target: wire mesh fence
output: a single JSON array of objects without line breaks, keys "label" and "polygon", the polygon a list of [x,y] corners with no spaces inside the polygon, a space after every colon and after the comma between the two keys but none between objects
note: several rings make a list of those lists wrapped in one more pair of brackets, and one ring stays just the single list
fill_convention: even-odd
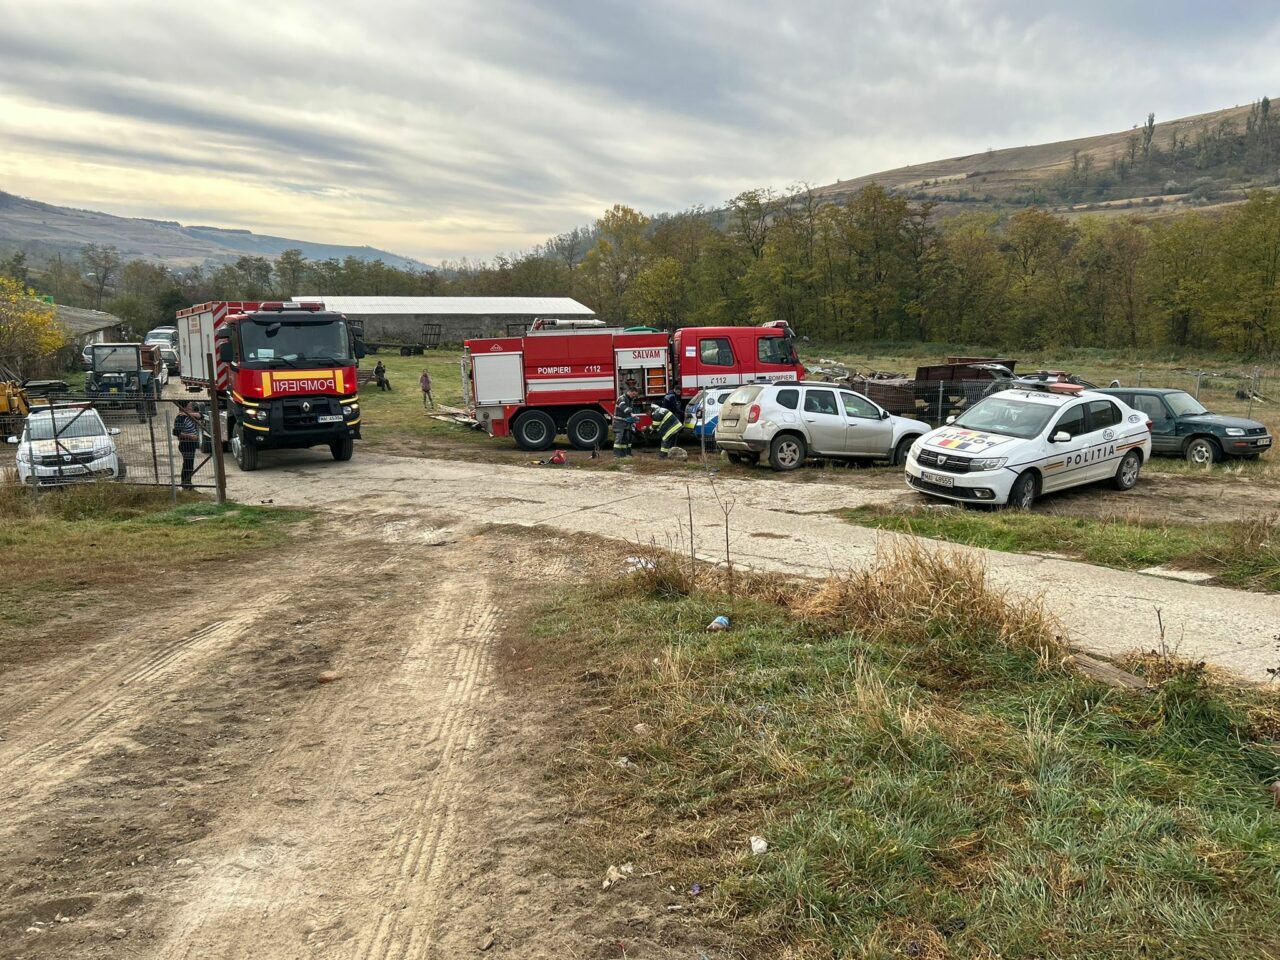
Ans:
[{"label": "wire mesh fence", "polygon": [[[157,486],[213,489],[216,485],[211,437],[202,428],[197,435],[178,436],[175,428],[180,412],[177,400],[160,399],[153,396],[106,398],[81,394],[64,394],[34,404],[26,417],[11,423],[5,449],[10,450],[6,465],[19,483],[38,489],[87,482],[119,482]],[[207,398],[191,401],[204,410],[203,423],[209,423]]]}]

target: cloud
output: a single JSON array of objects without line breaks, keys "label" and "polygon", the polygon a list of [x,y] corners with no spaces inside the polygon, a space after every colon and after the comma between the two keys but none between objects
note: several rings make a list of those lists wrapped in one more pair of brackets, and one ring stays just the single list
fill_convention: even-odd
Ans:
[{"label": "cloud", "polygon": [[0,0],[0,188],[54,202],[167,219],[197,209],[206,222],[310,239],[376,245],[432,261],[526,248],[621,201],[653,212],[721,202],[746,187],[832,180],[987,148],[1061,139],[1128,127],[1154,109],[1160,119],[1217,109],[1280,90],[1280,15],[1265,4],[1086,0],[1051,11],[1012,0],[880,0],[841,4],[808,0],[651,0],[646,4],[613,0],[471,0],[373,0],[361,6],[327,0],[210,0],[200,5],[138,0],[107,5],[74,0]]}]

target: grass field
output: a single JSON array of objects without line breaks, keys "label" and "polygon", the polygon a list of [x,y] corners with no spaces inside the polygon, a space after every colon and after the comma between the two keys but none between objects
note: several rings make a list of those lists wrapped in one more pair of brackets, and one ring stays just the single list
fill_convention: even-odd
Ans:
[{"label": "grass field", "polygon": [[[748,944],[753,957],[1257,958],[1280,952],[1280,823],[1267,785],[1280,775],[1280,703],[1274,693],[1217,688],[1196,668],[1157,658],[1146,662],[1151,693],[1118,692],[1065,667],[1056,627],[1039,609],[994,596],[974,568],[912,552],[881,557],[876,572],[815,585],[741,580],[733,598],[709,572],[695,585],[670,559],[625,580],[572,592],[545,609],[532,626],[531,653],[590,703],[564,756],[564,782],[589,836],[583,847],[593,864],[634,862],[637,873],[657,870],[677,902],[700,922],[720,923]],[[708,633],[705,625],[719,613],[733,618],[729,632]],[[767,840],[767,853],[751,854],[751,836]]]},{"label": "grass field", "polygon": [[1014,511],[983,512],[922,510],[906,513],[868,507],[842,512],[843,518],[861,525],[991,549],[1020,553],[1043,552],[1064,555],[1099,565],[1131,570],[1159,566],[1209,572],[1223,585],[1266,591],[1280,591],[1280,518],[1273,516],[1252,517],[1226,523],[1145,522],[1133,519],[1099,519]]},{"label": "grass field", "polygon": [[198,578],[201,565],[283,543],[290,525],[308,516],[301,511],[232,504],[219,506],[194,495],[183,494],[175,506],[168,490],[103,483],[35,493],[12,484],[0,484],[0,551],[5,559],[0,587],[0,634],[45,623],[60,604],[84,605],[99,591],[117,592],[139,582],[161,579],[160,568],[172,566],[186,570],[181,576]]}]

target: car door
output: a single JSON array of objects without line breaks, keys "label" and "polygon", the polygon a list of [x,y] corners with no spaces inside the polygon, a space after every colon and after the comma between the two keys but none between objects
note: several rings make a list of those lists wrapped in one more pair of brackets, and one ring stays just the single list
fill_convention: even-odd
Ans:
[{"label": "car door", "polygon": [[[1046,492],[1062,489],[1080,483],[1088,482],[1084,454],[1087,438],[1086,402],[1079,401],[1066,406],[1058,415],[1045,435],[1050,458],[1043,468],[1042,490]],[[1059,442],[1053,440],[1061,431],[1069,435],[1066,440]]]},{"label": "car door", "polygon": [[841,455],[845,454],[846,430],[846,418],[837,404],[836,390],[829,388],[806,388],[804,392],[802,417],[812,452],[825,455]]},{"label": "car door", "polygon": [[1123,415],[1119,406],[1111,399],[1088,400],[1086,414],[1088,419],[1086,455],[1088,459],[1087,474],[1090,480],[1101,480],[1109,478],[1116,472],[1117,460],[1112,450],[1116,439],[1123,429]]},{"label": "car door", "polygon": [[1154,453],[1180,453],[1180,444],[1176,429],[1177,423],[1171,411],[1161,396],[1152,394],[1134,394],[1131,398],[1124,401],[1140,413],[1145,415],[1152,422],[1151,433]]},{"label": "car door", "polygon": [[867,398],[856,393],[841,391],[840,398],[846,418],[846,437],[845,448],[851,454],[882,458],[888,455],[892,445],[892,424],[888,418],[882,418],[882,410]]}]

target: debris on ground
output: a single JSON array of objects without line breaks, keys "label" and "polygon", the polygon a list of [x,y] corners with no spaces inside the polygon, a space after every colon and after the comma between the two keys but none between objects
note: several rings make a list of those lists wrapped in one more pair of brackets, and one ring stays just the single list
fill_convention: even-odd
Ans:
[{"label": "debris on ground", "polygon": [[628,556],[625,561],[627,565],[629,572],[636,572],[642,570],[651,570],[655,569],[656,565],[652,559],[633,556]]},{"label": "debris on ground", "polygon": [[628,862],[619,866],[615,865],[610,865],[602,882],[602,890],[606,890],[615,885],[622,880],[632,875],[634,871],[634,865]]},{"label": "debris on ground", "polygon": [[703,892],[703,888],[701,884],[695,883],[690,887],[689,892],[691,896],[699,896]]},{"label": "debris on ground", "polygon": [[723,631],[729,629],[730,625],[730,618],[724,615],[719,615],[707,627],[707,631]]},{"label": "debris on ground", "polygon": [[495,944],[495,936],[491,933],[486,933],[477,944],[477,950],[480,952],[484,952],[490,949]]},{"label": "debris on ground", "polygon": [[634,725],[632,729],[638,736],[646,737],[650,735],[652,731],[650,726],[643,722],[641,722]]},{"label": "debris on ground", "polygon": [[762,836],[752,836],[750,839],[750,845],[753,855],[762,855],[768,850],[768,842]]},{"label": "debris on ground", "polygon": [[329,684],[334,682],[341,678],[340,672],[330,670],[321,673],[316,677],[316,682],[320,684]]}]

